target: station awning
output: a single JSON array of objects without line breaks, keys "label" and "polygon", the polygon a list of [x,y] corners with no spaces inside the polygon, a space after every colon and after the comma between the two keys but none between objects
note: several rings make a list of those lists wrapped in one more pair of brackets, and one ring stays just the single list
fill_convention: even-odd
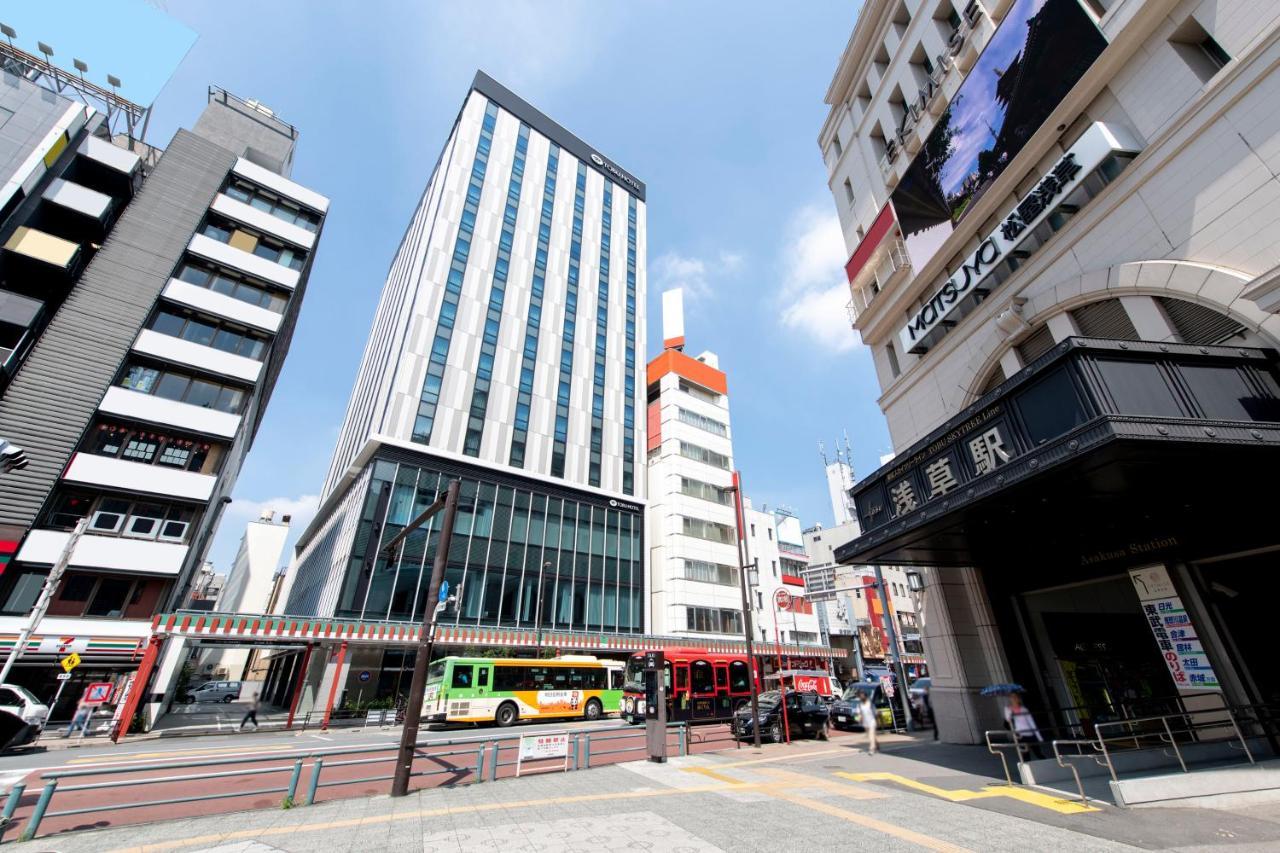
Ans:
[{"label": "station awning", "polygon": [[1274,482],[1280,471],[1280,373],[1272,350],[1073,338],[1061,343],[852,489],[864,535],[836,549],[839,563],[935,566],[998,566],[1026,570],[1045,565],[1088,566],[1176,552],[1186,558],[1242,551],[1280,541],[1274,527]]}]

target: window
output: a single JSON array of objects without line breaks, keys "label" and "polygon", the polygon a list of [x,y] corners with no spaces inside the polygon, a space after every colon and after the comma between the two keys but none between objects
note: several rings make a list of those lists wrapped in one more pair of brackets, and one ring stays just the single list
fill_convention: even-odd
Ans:
[{"label": "window", "polygon": [[740,612],[733,609],[689,606],[685,608],[687,617],[687,631],[702,633],[740,634],[742,630]]},{"label": "window", "polygon": [[294,270],[301,270],[305,262],[305,253],[302,249],[289,246],[280,241],[212,216],[200,231],[205,236]]},{"label": "window", "polygon": [[202,470],[212,448],[209,443],[173,436],[165,433],[107,422],[98,424],[85,439],[80,450],[92,454],[125,459],[146,464],[154,464],[194,471]]},{"label": "window", "polygon": [[320,215],[304,209],[296,203],[283,199],[268,191],[233,176],[225,190],[226,195],[286,222],[295,225],[313,233],[319,230]]},{"label": "window", "polygon": [[159,446],[156,441],[139,437],[129,438],[125,445],[121,456],[126,459],[144,462],[150,462],[154,457]]},{"label": "window", "polygon": [[[47,572],[41,571],[25,571],[18,575],[12,580],[4,599],[3,612],[9,614],[28,615],[40,594],[47,576]],[[6,574],[5,581],[10,580]]]},{"label": "window", "polygon": [[683,578],[687,580],[733,586],[739,586],[739,576],[737,568],[729,565],[690,559],[683,559]]},{"label": "window", "polygon": [[177,270],[174,277],[187,283],[206,288],[254,306],[261,307],[278,314],[283,313],[288,303],[288,297],[273,291],[264,285],[249,282],[238,273],[217,268],[195,260],[187,260]]},{"label": "window", "polygon": [[693,397],[702,401],[718,405],[720,402],[720,395],[710,390],[681,379],[678,384],[679,389]]},{"label": "window", "polygon": [[762,591],[758,590],[756,591],[757,605],[757,609],[763,609],[763,596]]},{"label": "window", "polygon": [[132,366],[127,368],[120,383],[122,387],[167,399],[237,415],[241,411],[246,395],[245,390],[202,379],[196,379],[178,372],[148,367]]},{"label": "window", "polygon": [[729,664],[729,689],[731,693],[736,693],[749,692],[750,688],[750,672],[746,663],[737,659]]},{"label": "window", "polygon": [[726,470],[730,469],[731,465],[729,457],[703,447],[682,441],[679,441],[679,455],[716,467]]},{"label": "window", "polygon": [[85,616],[109,618],[120,618],[123,614],[134,584],[133,579],[110,577],[103,577],[99,580],[97,588],[84,612]]},{"label": "window", "polygon": [[850,179],[846,178],[843,184],[845,192],[846,200],[848,206],[853,207],[855,200],[855,196],[852,184]]},{"label": "window", "polygon": [[681,477],[681,493],[690,496],[727,506],[733,505],[732,489],[713,485],[700,481]]},{"label": "window", "polygon": [[715,692],[713,665],[704,660],[695,660],[690,663],[690,689],[692,694],[711,694]]},{"label": "window", "polygon": [[105,496],[96,498],[72,493],[55,497],[53,510],[48,517],[49,526],[65,529],[73,527],[82,518],[89,518],[87,528],[93,534],[110,535],[182,543],[186,541],[188,531],[195,514],[194,510],[185,507],[148,501],[132,501],[127,498]]},{"label": "window", "polygon": [[767,528],[767,536],[769,541],[773,541],[772,528]]},{"label": "window", "polygon": [[77,602],[88,602],[97,580],[95,576],[80,574],[69,574],[64,581],[59,597],[60,601]]},{"label": "window", "polygon": [[836,161],[843,155],[843,148],[838,132],[832,136],[832,147]]},{"label": "window", "polygon": [[1202,82],[1208,82],[1227,64],[1231,61],[1231,57],[1194,17],[1189,17],[1174,32],[1169,39],[1170,45]]},{"label": "window", "polygon": [[265,335],[225,322],[197,317],[192,312],[174,308],[163,308],[157,312],[151,323],[151,329],[159,333],[179,338],[205,346],[211,346],[222,351],[259,361],[264,357],[267,339]]},{"label": "window", "polygon": [[886,344],[885,350],[892,377],[896,378],[901,375],[901,371],[894,343],[891,341]]},{"label": "window", "polygon": [[733,542],[733,528],[727,525],[700,519],[682,517],[682,532],[686,535],[711,541],[729,544]]},{"label": "window", "polygon": [[469,665],[454,664],[452,674],[451,687],[456,688],[470,688],[472,685],[473,667]]},{"label": "window", "polygon": [[750,526],[750,534],[753,539],[756,535],[756,531],[754,523],[753,522]]},{"label": "window", "polygon": [[90,518],[88,526],[89,530],[100,533],[117,533],[122,529],[130,506],[130,501],[122,499],[103,499],[99,504],[97,509]]},{"label": "window", "polygon": [[678,407],[678,417],[680,421],[720,436],[727,436],[728,430],[726,425],[712,418]]}]

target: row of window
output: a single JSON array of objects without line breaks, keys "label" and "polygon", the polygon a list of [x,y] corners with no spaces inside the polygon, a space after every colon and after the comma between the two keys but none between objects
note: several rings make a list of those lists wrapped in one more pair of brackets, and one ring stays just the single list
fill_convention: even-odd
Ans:
[{"label": "row of window", "polygon": [[519,132],[492,278],[488,305],[482,337],[463,448],[464,455],[479,456],[505,297],[505,292],[517,219],[528,145],[529,127],[522,122]]},{"label": "row of window", "polygon": [[678,384],[679,389],[684,392],[695,398],[712,404],[719,405],[720,401],[720,395],[702,387],[681,379]]},{"label": "row of window", "polygon": [[151,330],[257,361],[264,360],[268,343],[268,336],[225,321],[201,318],[188,310],[172,307],[158,310],[150,325]]},{"label": "row of window", "polygon": [[460,295],[467,265],[474,228],[484,184],[493,131],[496,125],[497,105],[488,102],[475,155],[438,317],[436,332],[429,357],[412,437],[413,441],[425,444],[429,443],[432,432],[455,322]]},{"label": "row of window", "polygon": [[732,489],[718,486],[689,478],[681,477],[681,493],[690,496],[727,506],[731,506],[734,502]]},{"label": "row of window", "polygon": [[249,393],[243,389],[222,384],[169,369],[162,369],[140,365],[133,365],[127,368],[120,382],[120,386],[134,391],[188,404],[233,414],[239,414]]},{"label": "row of window", "polygon": [[600,486],[602,465],[605,374],[609,288],[613,184],[607,178],[604,183],[602,210],[601,246],[599,264],[596,337],[595,347],[589,454],[589,485]]},{"label": "row of window", "polygon": [[544,291],[560,148],[553,142],[550,147],[544,187],[527,322],[525,335],[512,441],[509,462],[513,467],[523,467],[527,440]]},{"label": "row of window", "polygon": [[687,630],[693,632],[727,634],[742,634],[742,619],[741,612],[733,609],[690,606],[686,606]]},{"label": "row of window", "polygon": [[257,186],[233,177],[225,190],[226,195],[285,222],[302,228],[313,233],[319,232],[320,216]]},{"label": "row of window", "polygon": [[730,457],[691,443],[679,441],[679,452],[681,456],[729,471],[731,467]]},{"label": "row of window", "polygon": [[721,436],[727,436],[728,430],[726,425],[714,419],[683,408],[678,408],[678,416],[680,421],[711,433]]},{"label": "row of window", "polygon": [[[609,689],[609,671],[601,667],[528,666],[495,665],[493,679],[495,690],[507,691],[526,690],[574,690]],[[454,664],[453,686],[457,687],[459,664]]]},{"label": "row of window", "polygon": [[624,424],[622,489],[624,494],[634,494],[635,442],[635,380],[636,288],[637,202],[634,196],[629,195],[628,208],[627,262],[626,279],[626,347],[624,363]]},{"label": "row of window", "polygon": [[85,449],[89,453],[142,463],[193,471],[201,471],[212,449],[209,443],[170,435],[152,430],[107,423],[102,423],[88,437]]},{"label": "row of window", "polygon": [[187,260],[177,270],[175,277],[187,283],[206,288],[254,306],[261,307],[281,315],[285,310],[288,300],[287,296],[276,293],[263,286],[249,282],[237,273],[225,270],[195,260]]},{"label": "row of window", "polygon": [[557,393],[551,468],[551,476],[564,477],[567,448],[567,436],[577,310],[583,224],[585,205],[586,167],[580,162],[577,169],[570,249],[558,388]]},{"label": "row of window", "polygon": [[732,544],[734,540],[734,530],[732,526],[706,520],[682,517],[682,532],[686,535],[718,543]]},{"label": "row of window", "polygon": [[82,493],[70,492],[59,495],[55,500],[49,516],[49,526],[60,528],[73,528],[82,518],[88,518],[87,532],[100,535],[116,535],[131,538],[179,543],[185,542],[195,511],[187,507],[125,497],[95,496]]},{"label": "row of window", "polygon": [[687,580],[731,586],[740,586],[739,571],[736,567],[707,561],[688,559],[683,559],[683,578]]},{"label": "row of window", "polygon": [[211,217],[199,232],[205,236],[293,270],[301,270],[304,265],[306,254],[304,250],[290,246],[273,238],[257,234],[217,217]]}]

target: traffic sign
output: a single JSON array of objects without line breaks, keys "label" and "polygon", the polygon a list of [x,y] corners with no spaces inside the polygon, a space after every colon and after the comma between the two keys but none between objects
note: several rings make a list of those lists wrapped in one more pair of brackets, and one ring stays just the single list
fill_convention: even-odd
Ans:
[{"label": "traffic sign", "polygon": [[64,672],[56,675],[56,679],[59,681],[68,681],[71,677],[71,672]]},{"label": "traffic sign", "polygon": [[442,603],[446,602],[448,599],[449,583],[447,580],[442,580],[439,590],[438,601]]},{"label": "traffic sign", "polygon": [[781,611],[789,611],[792,607],[792,597],[790,593],[786,588],[780,587],[774,592],[774,602],[777,609]]},{"label": "traffic sign", "polygon": [[69,673],[81,663],[81,659],[78,653],[72,652],[59,662],[66,673]]},{"label": "traffic sign", "polygon": [[83,701],[88,704],[101,704],[109,701],[114,687],[114,683],[110,682],[91,683],[86,687]]}]

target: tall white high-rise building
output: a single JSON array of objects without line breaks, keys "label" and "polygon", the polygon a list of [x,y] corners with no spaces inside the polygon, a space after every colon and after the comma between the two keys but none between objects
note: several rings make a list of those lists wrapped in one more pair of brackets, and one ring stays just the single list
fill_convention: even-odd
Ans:
[{"label": "tall white high-rise building", "polygon": [[302,534],[285,612],[380,620],[418,620],[424,611],[436,528],[418,530],[393,561],[378,557],[380,546],[431,503],[453,478],[462,480],[462,501],[446,580],[461,599],[445,620],[459,625],[632,633],[643,630],[644,423],[636,414],[644,402],[636,351],[645,338],[645,184],[492,79],[478,72],[391,265],[313,524]]}]

